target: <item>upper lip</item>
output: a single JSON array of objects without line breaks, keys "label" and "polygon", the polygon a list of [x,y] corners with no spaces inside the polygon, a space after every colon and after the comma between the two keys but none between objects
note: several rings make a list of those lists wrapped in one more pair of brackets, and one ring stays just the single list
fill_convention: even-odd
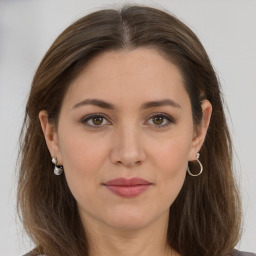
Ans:
[{"label": "upper lip", "polygon": [[119,178],[111,180],[105,183],[104,184],[104,185],[111,186],[125,186],[142,185],[146,185],[153,184],[148,181],[144,179],[136,177],[134,177],[129,179],[123,178]]}]

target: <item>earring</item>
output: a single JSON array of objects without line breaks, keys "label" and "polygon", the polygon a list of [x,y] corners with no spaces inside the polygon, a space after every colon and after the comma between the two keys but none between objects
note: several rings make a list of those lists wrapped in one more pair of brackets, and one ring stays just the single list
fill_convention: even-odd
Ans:
[{"label": "earring", "polygon": [[63,171],[63,166],[59,165],[58,166],[57,158],[52,157],[54,158],[52,158],[52,163],[55,165],[54,170],[54,174],[57,175],[61,175]]},{"label": "earring", "polygon": [[189,167],[188,165],[187,172],[190,174],[188,175],[194,176],[198,176],[202,173],[203,169],[203,167],[200,161],[199,162],[199,158],[200,154],[198,152],[196,156],[197,159],[196,160],[198,163],[200,167],[200,172],[197,174],[190,173],[192,172],[190,170]]}]

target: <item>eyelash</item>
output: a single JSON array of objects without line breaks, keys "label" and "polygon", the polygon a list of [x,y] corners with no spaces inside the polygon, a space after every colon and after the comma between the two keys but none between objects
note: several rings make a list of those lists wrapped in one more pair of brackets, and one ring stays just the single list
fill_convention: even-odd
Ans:
[{"label": "eyelash", "polygon": [[[90,127],[94,129],[99,129],[104,125],[94,125],[86,124],[88,121],[98,117],[107,119],[107,117],[103,114],[98,113],[96,114],[89,115],[85,117],[81,120],[81,123],[86,126]],[[167,120],[167,123],[163,125],[156,125],[155,124],[156,128],[161,129],[168,127],[171,123],[175,123],[174,119],[169,116],[169,115],[162,113],[154,113],[150,115],[149,119],[151,119],[155,117],[161,117]]]}]

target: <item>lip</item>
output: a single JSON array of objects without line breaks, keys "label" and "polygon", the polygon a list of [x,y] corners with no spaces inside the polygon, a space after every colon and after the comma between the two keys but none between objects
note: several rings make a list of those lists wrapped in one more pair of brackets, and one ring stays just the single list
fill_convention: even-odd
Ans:
[{"label": "lip", "polygon": [[104,184],[104,185],[111,186],[127,186],[142,185],[146,185],[153,184],[148,181],[144,179],[136,177],[134,177],[129,179],[123,178],[119,178],[111,180],[105,183]]},{"label": "lip", "polygon": [[107,187],[105,188],[109,189],[112,192],[120,196],[124,197],[128,197],[128,198],[137,196],[139,195],[148,189],[148,188],[153,184],[148,181],[141,178],[136,177],[128,179],[124,178],[119,178],[112,180],[109,181],[103,184]]}]

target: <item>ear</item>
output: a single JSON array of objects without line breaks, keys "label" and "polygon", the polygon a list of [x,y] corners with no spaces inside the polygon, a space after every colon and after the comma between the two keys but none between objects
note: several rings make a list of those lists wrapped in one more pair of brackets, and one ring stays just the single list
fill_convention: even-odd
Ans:
[{"label": "ear", "polygon": [[202,111],[203,115],[201,123],[198,125],[194,133],[190,151],[189,156],[189,161],[193,161],[196,160],[196,155],[200,150],[204,142],[207,132],[210,122],[212,111],[212,107],[211,103],[207,100],[203,100],[202,105],[201,103]]},{"label": "ear", "polygon": [[56,128],[54,124],[50,123],[48,119],[48,115],[47,111],[43,110],[39,112],[39,117],[41,125],[44,135],[46,143],[51,155],[51,157],[53,157],[57,158],[58,164],[61,165],[62,163],[62,162],[59,145]]}]

